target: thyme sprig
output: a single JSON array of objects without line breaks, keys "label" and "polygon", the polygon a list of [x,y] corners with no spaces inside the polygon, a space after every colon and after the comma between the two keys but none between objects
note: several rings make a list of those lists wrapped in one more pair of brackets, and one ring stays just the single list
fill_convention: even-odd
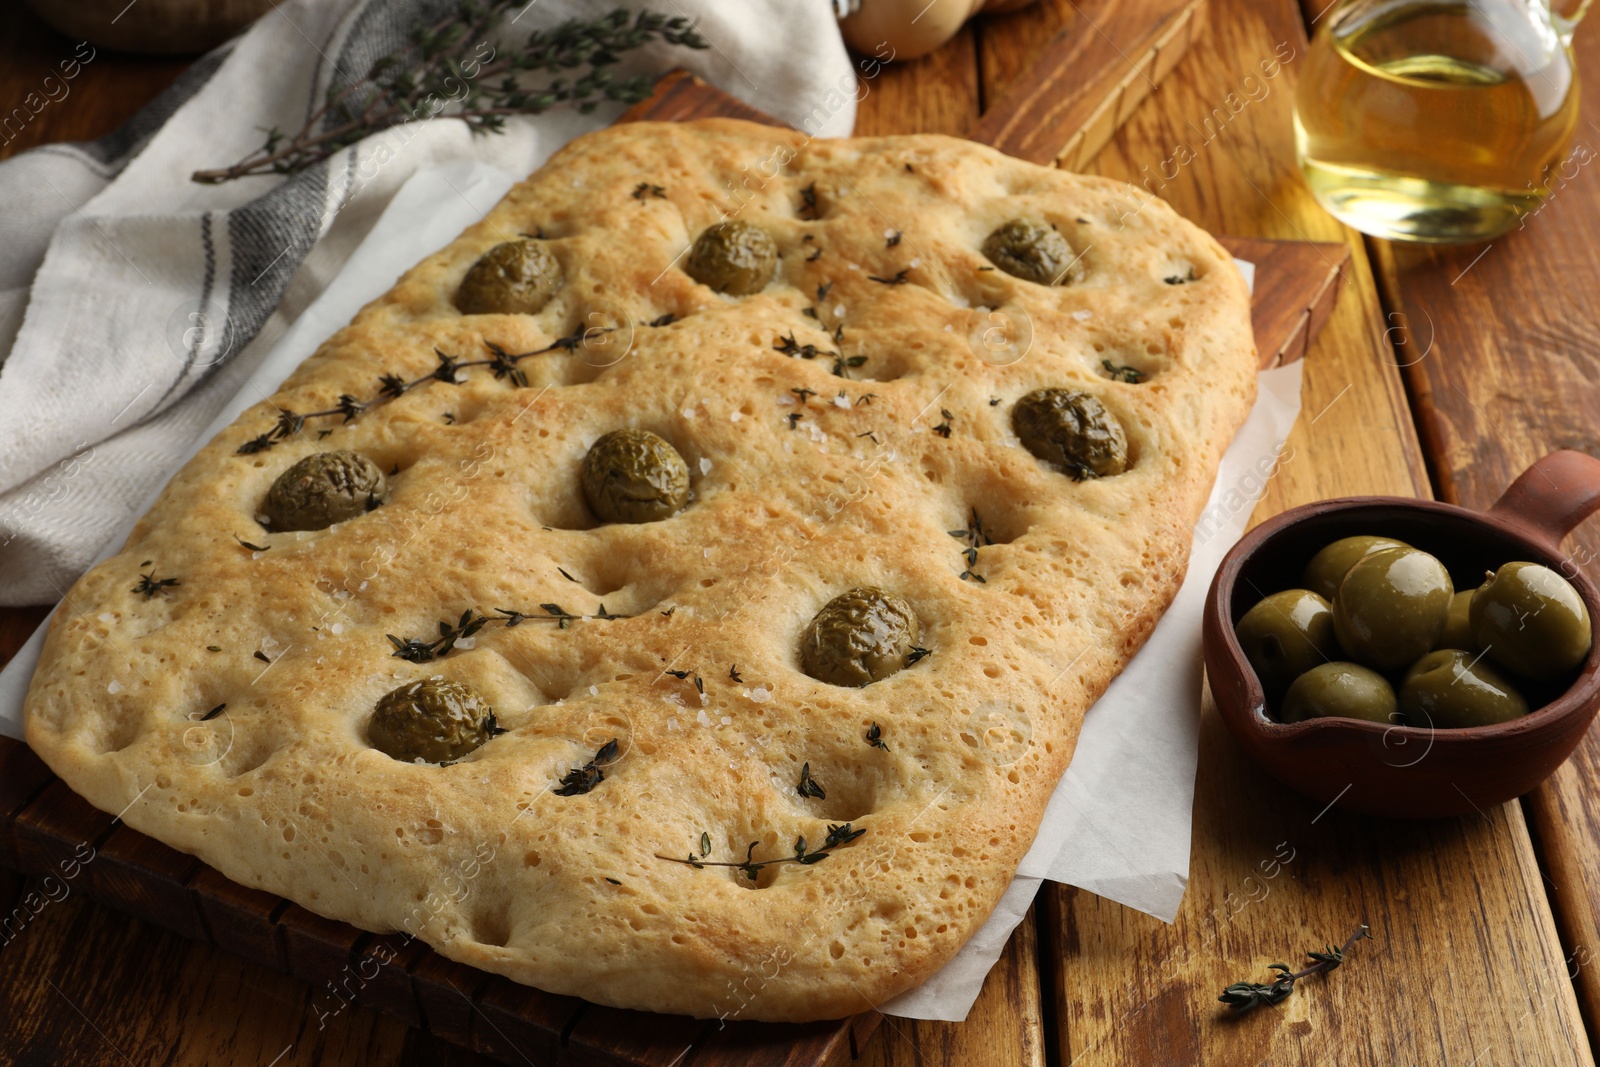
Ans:
[{"label": "thyme sprig", "polygon": [[854,829],[849,822],[842,824],[828,824],[824,844],[817,849],[809,849],[805,836],[798,836],[793,847],[793,854],[759,861],[753,859],[754,850],[760,841],[750,841],[744,861],[713,861],[706,858],[711,852],[710,834],[703,832],[698,843],[698,856],[693,852],[683,859],[656,853],[655,858],[687,865],[696,869],[708,867],[725,867],[738,869],[752,882],[757,880],[760,870],[771,865],[791,862],[809,866],[825,859],[837,848],[855,840],[866,832],[865,828]]},{"label": "thyme sprig", "polygon": [[[375,61],[363,76],[330,87],[323,101],[294,135],[271,127],[261,148],[229,167],[194,171],[192,181],[215,184],[250,175],[299,173],[373,133],[407,122],[443,115],[464,120],[474,134],[503,132],[507,115],[542,113],[560,104],[572,104],[582,113],[592,112],[603,100],[634,104],[648,97],[654,80],[649,76],[617,77],[613,70],[623,54],[657,41],[698,50],[709,46],[687,17],[620,9],[591,19],[570,19],[551,29],[531,32],[521,48],[495,49],[490,42],[511,10],[525,6],[522,0],[464,0],[450,16],[432,25],[412,28],[405,45]],[[524,85],[528,75],[557,75],[542,87]]]},{"label": "thyme sprig", "polygon": [[882,731],[880,725],[874,721],[870,725],[865,735],[865,739],[869,746],[886,751],[890,748],[882,739]]},{"label": "thyme sprig", "polygon": [[524,359],[556,351],[574,352],[592,332],[607,333],[616,329],[579,326],[571,334],[558,338],[543,348],[521,353],[509,353],[498,344],[488,341],[483,342],[491,354],[487,359],[463,360],[434,348],[438,361],[432,371],[410,380],[391,373],[380,374],[377,396],[365,402],[350,394],[341,394],[333,408],[301,414],[288,410],[280,410],[275,425],[266,432],[247,441],[236,449],[237,454],[253,454],[270,450],[278,443],[301,432],[307,420],[339,416],[347,424],[364,412],[385,401],[399,398],[411,390],[427,383],[437,381],[453,385],[463,384],[457,373],[475,367],[489,367],[496,380],[509,380],[515,387],[528,387],[527,374],[517,365]]},{"label": "thyme sprig", "polygon": [[971,512],[971,517],[967,529],[947,531],[950,536],[967,540],[967,546],[961,553],[966,565],[960,576],[961,580],[972,580],[986,585],[986,579],[974,571],[977,562],[979,549],[993,544],[992,538],[984,531],[980,517],[974,508]]},{"label": "thyme sprig", "polygon": [[414,663],[421,664],[446,656],[460,639],[473,637],[490,621],[488,617],[476,613],[470,608],[463,612],[458,622],[453,624],[446,619],[438,623],[439,637],[432,641],[426,642],[416,638],[402,639],[392,634],[385,635],[395,648],[392,656]]},{"label": "thyme sprig", "polygon": [[1242,1014],[1262,1005],[1277,1004],[1290,996],[1297,981],[1310,975],[1332,971],[1341,965],[1357,941],[1370,937],[1369,927],[1364,923],[1359,925],[1342,946],[1326,945],[1322,951],[1307,951],[1311,964],[1298,971],[1292,971],[1287,963],[1272,963],[1269,968],[1278,973],[1270,983],[1239,982],[1226,987],[1217,999],[1236,1012]]},{"label": "thyme sprig", "polygon": [[499,622],[509,629],[527,622],[556,622],[559,629],[566,629],[571,622],[587,620],[613,620],[631,617],[608,612],[602,601],[595,615],[572,614],[556,603],[540,604],[542,614],[499,608],[494,609],[496,616],[488,616],[468,608],[455,623],[445,619],[438,623],[438,638],[427,641],[417,638],[402,638],[392,634],[384,635],[394,647],[393,657],[420,664],[442,658],[454,649],[460,640],[473,637],[487,625]]}]

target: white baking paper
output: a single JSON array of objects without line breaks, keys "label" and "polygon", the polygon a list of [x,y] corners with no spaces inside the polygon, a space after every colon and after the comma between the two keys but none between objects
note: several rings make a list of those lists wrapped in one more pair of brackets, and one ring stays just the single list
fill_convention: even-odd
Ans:
[{"label": "white baking paper", "polygon": [[[1066,882],[1172,921],[1187,881],[1200,693],[1200,607],[1219,560],[1241,535],[1299,409],[1300,364],[1262,373],[1258,401],[1222,463],[1206,516],[1198,528],[1188,575],[1172,606],[1143,648],[1087,715],[1072,763],[1052,798],[1034,845],[992,916],[950,963],[920,987],[882,1006],[883,1011],[906,1018],[964,1020],[1015,927],[1024,917],[1043,878]],[[489,210],[514,183],[514,177],[486,164],[460,163],[422,169],[407,181],[331,284],[288,330],[241,391],[197,440],[203,445],[248,407],[275,392],[280,382],[366,303],[384,294],[406,268],[447,244]],[[0,674],[0,733],[22,740],[22,702],[44,638],[42,625]],[[100,558],[114,554],[131,530],[131,523],[107,545]],[[1253,281],[1254,265],[1239,263],[1248,283]]]}]

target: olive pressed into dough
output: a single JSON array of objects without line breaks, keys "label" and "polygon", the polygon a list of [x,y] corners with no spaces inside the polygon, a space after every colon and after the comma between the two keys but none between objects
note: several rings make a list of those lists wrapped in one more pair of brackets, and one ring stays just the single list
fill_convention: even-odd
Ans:
[{"label": "olive pressed into dough", "polygon": [[686,259],[685,270],[695,280],[720,292],[733,296],[746,296],[760,291],[770,282],[775,272],[778,255],[776,244],[766,231],[744,220],[732,219],[717,223],[702,231],[695,241]]},{"label": "olive pressed into dough", "polygon": [[456,298],[456,306],[465,314],[533,314],[542,309],[563,283],[563,275],[560,263],[544,244],[531,238],[497,244],[477,260],[463,277]]},{"label": "olive pressed into dough", "polygon": [[855,587],[829,600],[815,615],[803,634],[801,645],[802,668],[810,676],[833,685],[859,687],[882,679],[904,667],[920,636],[920,626],[914,610],[902,597],[876,587]]},{"label": "olive pressed into dough", "polygon": [[300,460],[279,475],[269,488],[264,504],[267,527],[275,532],[316,530],[363,515],[383,501],[387,491],[386,479],[381,469],[365,455],[349,450],[334,450],[315,453]]},{"label": "olive pressed into dough", "polygon": [[373,747],[399,761],[438,764],[459,760],[474,751],[498,732],[492,707],[470,687],[439,675],[401,685],[378,700],[368,726],[368,738]]},{"label": "olive pressed into dough", "polygon": [[1122,425],[1097,398],[1084,392],[1062,388],[1043,388],[1029,393],[1015,403],[1012,413],[1012,426],[1023,445],[1036,457],[1059,468],[1078,480],[1122,474],[1128,469],[1128,443]]},{"label": "olive pressed into dough", "polygon": [[1080,258],[1066,238],[1047,222],[1035,217],[1023,216],[1006,221],[988,235],[982,246],[983,254],[1000,269],[1018,278],[1043,285],[1063,285],[1081,280],[1083,274]]},{"label": "olive pressed into dough", "polygon": [[659,521],[670,517],[682,509],[689,498],[689,475],[687,465],[679,452],[660,436],[647,430],[623,429],[604,434],[591,446],[582,464],[581,483],[588,506],[605,523],[643,523]]}]

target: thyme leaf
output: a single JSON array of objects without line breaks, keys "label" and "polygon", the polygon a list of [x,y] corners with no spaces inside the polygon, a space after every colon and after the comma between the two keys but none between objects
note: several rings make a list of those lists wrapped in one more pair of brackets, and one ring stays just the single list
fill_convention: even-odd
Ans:
[{"label": "thyme leaf", "polygon": [[139,581],[131,591],[142,595],[148,599],[167,589],[179,586],[181,582],[176,578],[156,579],[153,571],[149,573],[140,575]]},{"label": "thyme leaf", "polygon": [[878,723],[874,721],[870,725],[865,735],[865,739],[869,746],[883,750],[888,752],[888,746],[882,739],[882,733],[881,728]]},{"label": "thyme leaf", "polygon": [[808,761],[802,767],[797,788],[799,796],[821,800],[826,799],[825,789],[812,777]]},{"label": "thyme leaf", "polygon": [[1111,380],[1134,384],[1139,384],[1145,381],[1145,375],[1135,367],[1115,364],[1110,359],[1102,359],[1102,364],[1107,376]]},{"label": "thyme leaf", "polygon": [[560,779],[559,787],[554,790],[557,795],[567,797],[585,794],[591,791],[605,779],[604,767],[616,762],[618,747],[618,740],[612,738],[599,748],[592,759],[580,767],[574,767]]}]

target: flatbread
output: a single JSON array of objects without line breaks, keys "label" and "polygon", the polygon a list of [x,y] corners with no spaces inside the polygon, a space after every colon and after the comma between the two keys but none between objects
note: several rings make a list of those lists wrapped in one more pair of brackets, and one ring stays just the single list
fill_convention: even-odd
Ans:
[{"label": "flatbread", "polygon": [[[860,1012],[918,984],[947,962],[990,913],[1031,841],[1089,706],[1147,637],[1183,578],[1193,523],[1255,389],[1247,289],[1222,247],[1159,201],[1123,184],[1035,167],[957,138],[918,136],[828,141],[742,122],[616,126],[575,140],[460,238],[416,267],[179,471],[120,553],[83,576],[56,614],[27,701],[28,741],[73,789],[142,832],[197,856],[230,878],[371,931],[410,930],[446,956],[543,989],[613,1005],[708,1017],[803,1021]],[[828,686],[802,673],[798,641],[813,613],[842,590],[869,584],[897,592],[917,611],[925,657],[863,689]],[[369,745],[365,728],[378,698],[405,682],[437,675],[468,684],[492,703],[504,732],[453,766],[400,763]],[[583,500],[577,470],[594,440],[619,427],[646,427],[671,441],[689,463],[692,503],[666,522],[599,526]],[[1133,467],[1117,477],[1077,481],[1021,448],[1009,420],[1016,399],[1045,385],[1092,392],[1125,426]],[[363,452],[392,474],[386,504],[328,530],[273,534],[257,521],[268,485],[295,460],[334,447]],[[536,234],[561,261],[566,283],[536,315],[461,315],[452,302],[465,270],[491,246]],[[729,298],[695,282],[680,267],[695,235],[729,213],[767,229],[782,252],[776,279],[756,296]],[[1074,283],[1046,288],[995,270],[979,249],[996,225],[1023,214],[1049,220],[1081,255]],[[493,620],[430,663],[397,658],[389,637],[431,641],[469,610]],[[436,378],[345,418],[294,416],[379,397],[381,375],[415,378]],[[521,358],[526,385],[485,365],[440,372],[440,359],[490,359],[491,345]],[[588,793],[557,792],[613,739],[618,744]],[[846,822],[853,832],[815,863],[763,862],[817,850]],[[802,764],[826,799],[799,793]],[[1144,373],[1138,384],[1107,376],[1125,365]]]}]

